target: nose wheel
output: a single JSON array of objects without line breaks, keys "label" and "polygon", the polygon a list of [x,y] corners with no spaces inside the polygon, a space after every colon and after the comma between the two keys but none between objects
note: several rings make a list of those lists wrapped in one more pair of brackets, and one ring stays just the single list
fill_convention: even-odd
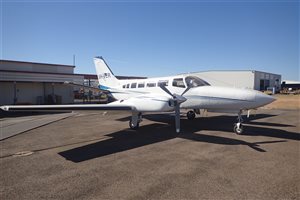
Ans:
[{"label": "nose wheel", "polygon": [[244,127],[243,126],[241,123],[236,123],[234,126],[234,132],[239,135],[242,135]]},{"label": "nose wheel", "polygon": [[242,124],[243,121],[242,116],[242,112],[241,110],[238,114],[238,123],[235,123],[234,126],[234,132],[239,135],[242,135],[244,130],[244,128]]}]

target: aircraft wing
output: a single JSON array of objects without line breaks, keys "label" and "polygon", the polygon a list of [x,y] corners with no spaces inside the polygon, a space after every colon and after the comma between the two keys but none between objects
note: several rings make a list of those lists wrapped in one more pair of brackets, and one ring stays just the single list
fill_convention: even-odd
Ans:
[{"label": "aircraft wing", "polygon": [[64,111],[87,110],[123,110],[143,112],[159,112],[170,111],[175,108],[169,105],[170,101],[170,97],[163,95],[148,94],[146,95],[142,95],[124,100],[117,101],[107,104],[84,104],[76,105],[72,104],[64,105],[9,105],[1,106],[0,108],[5,111]]},{"label": "aircraft wing", "polygon": [[54,111],[66,111],[85,110],[135,110],[135,107],[129,105],[117,103],[112,103],[108,104],[93,104],[73,105],[17,105],[1,106],[0,108],[5,111]]}]

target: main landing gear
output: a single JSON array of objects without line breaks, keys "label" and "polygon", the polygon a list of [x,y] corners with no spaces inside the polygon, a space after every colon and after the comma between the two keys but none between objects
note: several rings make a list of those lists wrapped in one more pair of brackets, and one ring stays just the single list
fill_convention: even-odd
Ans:
[{"label": "main landing gear", "polygon": [[238,122],[234,124],[234,132],[239,135],[241,135],[243,132],[244,128],[242,124],[243,121],[242,116],[242,111],[239,111],[238,116]]},{"label": "main landing gear", "polygon": [[196,115],[194,111],[188,111],[187,113],[187,117],[190,121],[191,120],[195,119]]},{"label": "main landing gear", "polygon": [[187,117],[190,121],[191,120],[195,119],[197,113],[199,116],[200,112],[200,109],[193,109],[195,110],[191,110],[187,112]]},{"label": "main landing gear", "polygon": [[142,120],[142,113],[133,113],[133,114],[129,122],[129,127],[133,130],[137,130],[139,128],[139,124]]}]

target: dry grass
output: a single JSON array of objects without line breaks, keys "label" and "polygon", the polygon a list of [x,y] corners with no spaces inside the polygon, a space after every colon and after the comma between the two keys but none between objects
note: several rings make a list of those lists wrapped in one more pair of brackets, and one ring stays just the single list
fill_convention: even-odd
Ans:
[{"label": "dry grass", "polygon": [[273,96],[277,99],[277,100],[270,104],[265,106],[265,108],[272,109],[284,109],[295,110],[300,109],[300,95],[287,95],[277,94]]}]

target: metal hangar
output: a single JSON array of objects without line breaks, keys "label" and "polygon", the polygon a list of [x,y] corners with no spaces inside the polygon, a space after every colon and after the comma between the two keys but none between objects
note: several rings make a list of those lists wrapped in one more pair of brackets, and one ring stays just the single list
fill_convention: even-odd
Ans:
[{"label": "metal hangar", "polygon": [[83,82],[83,76],[74,74],[74,66],[70,65],[53,64],[29,62],[5,60],[0,60],[0,105],[21,104],[64,104],[73,103],[74,96],[73,93],[73,87],[69,85],[63,84],[65,81],[76,82]]},{"label": "metal hangar", "polygon": [[212,71],[206,71],[190,73],[191,74],[198,76],[206,81],[212,85],[219,86],[232,87],[241,88],[245,88],[263,91],[273,86],[277,92],[281,89],[281,75],[272,73],[253,70],[214,70]]}]

